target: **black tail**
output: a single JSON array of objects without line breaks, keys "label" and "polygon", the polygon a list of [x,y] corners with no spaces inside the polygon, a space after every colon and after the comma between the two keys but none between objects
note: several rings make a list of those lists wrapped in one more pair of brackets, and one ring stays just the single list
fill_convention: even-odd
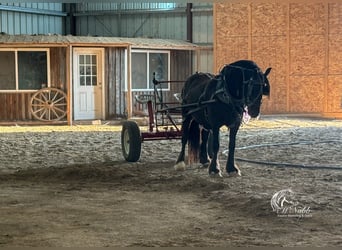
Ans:
[{"label": "black tail", "polygon": [[199,125],[196,121],[192,120],[190,126],[189,125],[188,148],[188,164],[199,162],[200,144],[200,129]]}]

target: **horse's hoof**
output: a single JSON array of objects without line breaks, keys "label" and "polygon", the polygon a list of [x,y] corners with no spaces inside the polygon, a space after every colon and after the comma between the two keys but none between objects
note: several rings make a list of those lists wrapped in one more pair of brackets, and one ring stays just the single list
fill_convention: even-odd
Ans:
[{"label": "horse's hoof", "polygon": [[235,171],[233,172],[229,172],[228,175],[230,177],[240,177],[241,175],[241,171]]},{"label": "horse's hoof", "polygon": [[206,163],[202,163],[199,168],[204,169],[204,168],[208,168],[208,167],[210,163],[208,162]]},{"label": "horse's hoof", "polygon": [[186,165],[184,161],[182,161],[178,163],[174,166],[174,169],[177,171],[185,171],[186,167]]},{"label": "horse's hoof", "polygon": [[213,178],[218,178],[216,177],[220,178],[224,178],[223,177],[221,172],[215,173],[216,172],[211,172],[210,171],[209,176]]}]

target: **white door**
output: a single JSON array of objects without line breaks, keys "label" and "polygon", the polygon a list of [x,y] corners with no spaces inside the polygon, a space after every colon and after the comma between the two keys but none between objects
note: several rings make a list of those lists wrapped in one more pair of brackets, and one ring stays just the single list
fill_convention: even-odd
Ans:
[{"label": "white door", "polygon": [[74,77],[73,85],[74,85],[73,91],[74,101],[74,120],[104,119],[103,108],[103,74],[104,63],[103,60],[103,49],[95,48],[75,48],[73,53]]}]

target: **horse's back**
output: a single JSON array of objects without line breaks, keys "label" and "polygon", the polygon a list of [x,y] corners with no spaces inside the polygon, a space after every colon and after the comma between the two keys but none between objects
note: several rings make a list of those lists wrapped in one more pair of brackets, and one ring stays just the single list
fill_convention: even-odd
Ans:
[{"label": "horse's back", "polygon": [[236,61],[228,65],[243,67],[244,68],[250,69],[259,68],[257,64],[253,61],[249,60],[239,60],[237,61]]},{"label": "horse's back", "polygon": [[200,97],[203,93],[206,87],[213,78],[214,76],[208,73],[195,73],[188,78],[185,83],[182,92],[182,96],[183,104],[188,104],[198,102],[198,101]]}]

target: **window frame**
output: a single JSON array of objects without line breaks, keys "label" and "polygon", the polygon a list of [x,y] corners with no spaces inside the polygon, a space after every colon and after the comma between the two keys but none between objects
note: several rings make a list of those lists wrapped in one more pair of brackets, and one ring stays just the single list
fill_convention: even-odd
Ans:
[{"label": "window frame", "polygon": [[[145,49],[132,49],[131,54],[131,58],[133,53],[144,53],[148,56],[146,56],[147,63],[146,61],[147,69],[147,73],[146,71],[147,79],[147,84],[145,89],[137,89],[133,88],[132,75],[133,72],[130,74],[131,82],[131,91],[139,91],[141,92],[146,91],[146,92],[150,91],[154,91],[154,89],[153,88],[149,88],[149,83],[153,80],[152,76],[149,75],[150,63],[150,53],[160,53],[167,54],[168,58],[167,61],[168,63],[167,68],[168,72],[167,81],[170,81],[170,60],[171,62],[170,55],[171,54],[170,50],[163,50]],[[167,88],[163,87],[162,90],[165,91],[170,91],[170,83],[167,83]],[[133,71],[132,67],[131,65],[131,71]]]},{"label": "window frame", "polygon": [[50,49],[48,48],[0,48],[0,52],[6,51],[9,52],[14,52],[15,66],[15,89],[10,90],[10,89],[4,90],[6,89],[0,89],[0,93],[6,93],[11,92],[9,93],[26,92],[32,92],[40,90],[38,89],[19,89],[19,78],[18,57],[18,52],[46,52],[47,60],[47,84],[46,88],[51,86],[50,79]]}]

